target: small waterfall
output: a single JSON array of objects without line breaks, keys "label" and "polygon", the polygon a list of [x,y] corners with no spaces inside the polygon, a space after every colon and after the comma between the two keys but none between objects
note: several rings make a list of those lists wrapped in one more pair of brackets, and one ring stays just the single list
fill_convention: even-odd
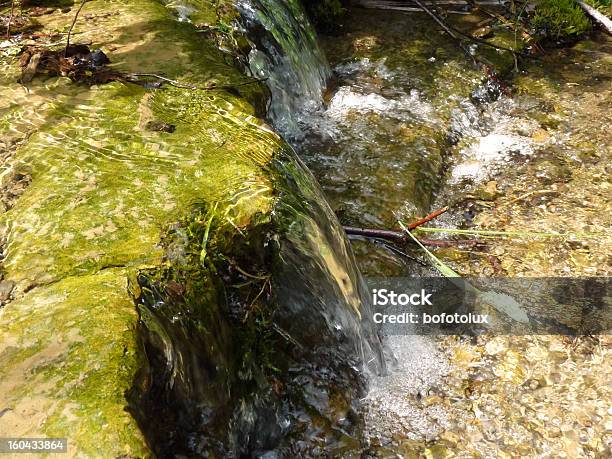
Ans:
[{"label": "small waterfall", "polygon": [[[383,347],[372,317],[369,290],[358,270],[347,237],[315,179],[290,146],[281,141],[271,146],[274,160],[256,164],[264,172],[275,195],[274,209],[264,218],[255,218],[238,232],[226,216],[249,189],[238,188],[228,201],[198,204],[184,220],[172,226],[164,237],[168,266],[139,273],[134,291],[141,319],[139,330],[148,361],[129,394],[130,406],[157,457],[337,457],[340,453],[359,450],[364,424],[360,410],[369,376],[386,372]],[[272,94],[268,114],[276,128],[292,141],[298,138],[300,116],[320,107],[329,69],[299,0],[241,0],[239,7],[253,47],[248,58],[254,75],[265,77]]]},{"label": "small waterfall", "polygon": [[[271,94],[268,115],[275,127],[292,147],[303,143],[307,123],[312,121],[312,114],[323,109],[323,94],[332,72],[318,41],[316,33],[308,18],[300,0],[238,0],[236,6],[242,17],[242,24],[253,46],[249,54],[249,67],[254,76],[265,79]],[[309,248],[304,241],[293,240],[291,245],[299,248],[301,258],[294,261],[299,266],[313,261],[302,257],[315,259],[322,246],[331,242],[333,246],[331,250],[336,253],[342,266],[337,266],[333,259],[321,260],[313,263],[325,267],[329,274],[340,267],[341,276],[349,276],[343,281],[357,288],[348,295],[345,291],[337,292],[345,303],[364,313],[361,329],[355,333],[361,336],[361,358],[371,372],[380,374],[387,372],[380,342],[371,319],[371,303],[364,281],[358,269],[348,241],[334,213],[327,203],[320,188],[317,186],[307,194],[317,195],[316,202],[303,214],[313,217],[310,238],[314,237],[322,229],[330,232],[317,242],[311,239]],[[295,172],[299,177],[305,172],[315,184],[316,180],[297,156],[295,160],[303,171]],[[315,279],[305,276],[302,287],[294,286],[298,292]],[[328,295],[319,295],[328,302],[336,302]]]},{"label": "small waterfall", "polygon": [[299,138],[301,133],[298,123],[300,113],[315,110],[321,106],[323,92],[330,74],[329,65],[319,46],[316,35],[299,0],[240,0],[237,4],[249,37],[254,45],[249,55],[249,66],[254,76],[267,79],[266,83],[272,92],[268,115],[277,129],[289,140]]},{"label": "small waterfall", "polygon": [[[238,0],[236,6],[242,17],[242,22],[253,45],[249,55],[249,67],[254,76],[265,78],[271,93],[268,115],[275,127],[283,136],[288,143],[294,146],[303,142],[305,124],[299,122],[312,119],[308,115],[323,108],[323,94],[332,71],[318,41],[316,33],[308,18],[300,0]],[[371,372],[380,374],[387,372],[380,342],[371,319],[372,305],[363,279],[358,269],[347,239],[335,215],[325,200],[321,190],[318,186],[308,194],[318,195],[317,202],[312,207],[321,207],[318,211],[305,212],[313,217],[312,239],[321,228],[330,232],[317,242],[313,239],[309,248],[303,241],[292,241],[292,245],[299,248],[302,258],[306,253],[312,260],[325,244],[331,242],[342,266],[337,266],[334,260],[320,260],[319,264],[331,272],[340,267],[343,276],[348,276],[347,285],[358,286],[359,291],[339,292],[345,302],[364,313],[361,330],[356,332],[361,338],[361,357]],[[294,158],[316,184],[316,180],[298,157]],[[296,259],[295,263],[300,265],[311,260]],[[314,279],[304,278],[302,288]],[[335,302],[328,294],[326,301]]]}]

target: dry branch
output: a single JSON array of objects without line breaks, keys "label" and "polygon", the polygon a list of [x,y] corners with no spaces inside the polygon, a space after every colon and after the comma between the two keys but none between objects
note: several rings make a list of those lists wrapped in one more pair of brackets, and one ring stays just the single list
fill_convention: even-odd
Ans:
[{"label": "dry branch", "polygon": [[612,35],[612,20],[591,6],[582,1],[578,1],[578,3],[588,16],[590,17],[605,30],[608,34]]},{"label": "dry branch", "polygon": [[[385,230],[344,226],[343,228],[348,236],[354,236],[372,239],[385,240],[393,243],[402,244],[409,244],[413,242],[406,234],[407,233],[401,231]],[[441,240],[423,239],[419,238],[419,240],[423,245],[427,246],[443,248],[444,247],[451,247],[459,245],[474,245],[481,244],[483,241],[476,239],[450,240]]]},{"label": "dry branch", "polygon": [[431,213],[423,218],[416,221],[408,225],[408,230],[412,230],[430,221],[444,213],[449,210],[448,206],[446,206]]},{"label": "dry branch", "polygon": [[8,20],[6,34],[6,38],[9,39],[10,37],[10,33],[12,21],[14,16],[14,12],[16,1],[17,0],[13,0],[11,1],[11,5],[10,14]]},{"label": "dry branch", "polygon": [[64,57],[68,57],[68,49],[70,45],[70,40],[72,32],[73,29],[75,25],[79,15],[84,5],[88,0],[82,0],[76,13],[74,17],[70,27],[67,34],[67,37],[65,50]]},{"label": "dry branch", "polygon": [[[412,243],[414,241],[403,231],[363,228],[344,226],[344,229],[347,235],[389,241],[393,243],[402,244]],[[474,245],[482,242],[478,240],[427,240],[419,239],[422,244],[437,247],[448,247],[462,244],[469,245]],[[423,218],[416,221],[407,226],[408,230],[413,230],[439,216],[447,211],[449,207],[444,207],[433,212]]]}]

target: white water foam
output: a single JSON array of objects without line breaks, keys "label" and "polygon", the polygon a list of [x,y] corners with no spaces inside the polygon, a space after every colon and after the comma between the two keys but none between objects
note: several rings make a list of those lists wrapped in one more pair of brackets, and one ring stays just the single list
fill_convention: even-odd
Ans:
[{"label": "white water foam", "polygon": [[416,119],[414,118],[425,119],[432,118],[434,110],[430,104],[422,100],[417,90],[413,90],[408,94],[404,94],[396,99],[390,99],[376,93],[363,93],[355,89],[351,86],[342,86],[333,97],[327,109],[325,114],[332,119],[344,121],[351,112],[366,113],[374,113],[387,116],[401,120]]},{"label": "white water foam", "polygon": [[453,114],[451,124],[452,128],[463,134],[467,145],[461,149],[458,159],[452,169],[450,183],[456,183],[468,180],[475,184],[490,178],[501,167],[511,162],[518,155],[526,157],[532,155],[541,144],[533,139],[532,134],[540,127],[537,123],[509,115],[515,103],[509,99],[502,98],[498,101],[487,106],[486,111],[480,117],[476,117],[474,110],[465,109]]},{"label": "white water foam", "polygon": [[392,442],[391,437],[399,431],[408,438],[415,440],[432,440],[449,426],[448,412],[440,406],[425,406],[420,401],[438,386],[442,385],[445,378],[452,370],[452,365],[447,355],[440,351],[433,338],[426,336],[389,336],[387,342],[397,359],[398,365],[387,377],[374,378],[371,382],[371,387],[366,399],[366,429],[368,437],[382,443]]},{"label": "white water foam", "polygon": [[453,168],[451,182],[456,182],[467,179],[477,182],[483,181],[492,173],[494,168],[510,161],[512,154],[530,155],[534,153],[533,142],[530,138],[511,134],[493,133],[477,138],[474,144],[462,151],[463,160]]}]

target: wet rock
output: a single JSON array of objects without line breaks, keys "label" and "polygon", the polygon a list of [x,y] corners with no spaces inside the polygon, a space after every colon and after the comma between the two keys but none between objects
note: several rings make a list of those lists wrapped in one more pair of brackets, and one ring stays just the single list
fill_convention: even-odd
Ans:
[{"label": "wet rock", "polygon": [[0,281],[0,302],[4,303],[5,302],[9,299],[13,290],[16,284],[12,281],[2,280],[4,281]]},{"label": "wet rock", "polygon": [[479,28],[472,32],[472,36],[479,39],[485,39],[490,38],[494,35],[494,31],[492,27],[488,26],[484,26]]},{"label": "wet rock", "polygon": [[16,171],[10,173],[0,188],[0,200],[2,203],[2,207],[7,210],[13,206],[15,202],[23,193],[31,183],[31,177],[28,173]]},{"label": "wet rock", "polygon": [[147,123],[145,127],[147,130],[171,133],[175,131],[176,127],[175,125],[167,123],[160,121],[155,121],[154,120],[147,122]]},{"label": "wet rock", "polygon": [[489,201],[493,200],[502,194],[500,190],[498,190],[496,181],[488,181],[485,186],[479,189],[475,192],[475,196],[479,199],[485,201]]}]

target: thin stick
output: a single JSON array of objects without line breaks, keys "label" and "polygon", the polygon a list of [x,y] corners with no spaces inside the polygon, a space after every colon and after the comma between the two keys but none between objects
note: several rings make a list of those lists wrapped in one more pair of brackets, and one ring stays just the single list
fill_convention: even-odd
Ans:
[{"label": "thin stick", "polygon": [[[363,238],[376,240],[387,241],[394,243],[399,243],[403,244],[412,242],[405,232],[401,231],[385,230],[362,228],[344,226],[343,228],[348,236],[362,237]],[[423,245],[435,247],[450,247],[460,245],[476,245],[481,243],[484,241],[477,239],[451,240],[440,240],[418,239]]]},{"label": "thin stick", "polygon": [[447,206],[446,206],[431,213],[423,218],[412,223],[408,225],[408,230],[412,230],[432,220],[442,214],[448,211],[449,207]]},{"label": "thin stick", "polygon": [[458,44],[467,56],[471,59],[474,64],[478,64],[477,60],[467,48],[465,48],[453,31],[446,24],[441,18],[419,0],[414,0],[415,3],[425,12],[437,23],[438,23],[446,33],[458,42]]},{"label": "thin stick", "polygon": [[71,25],[67,34],[66,46],[64,54],[64,57],[67,57],[69,45],[70,45],[70,39],[72,31],[76,23],[78,17],[84,5],[88,0],[82,0],[76,13],[74,17]]},{"label": "thin stick", "polygon": [[352,236],[357,236],[369,238],[373,238],[392,241],[401,243],[406,242],[407,238],[404,232],[389,230],[374,229],[353,227],[347,226],[343,226],[344,229],[347,235]]},{"label": "thin stick", "polygon": [[608,34],[612,35],[612,21],[606,16],[598,11],[594,8],[582,1],[578,1],[579,6],[584,10],[586,14],[590,17],[605,30]]},{"label": "thin stick", "polygon": [[[410,242],[410,240],[405,233],[406,232],[401,231],[374,229],[360,228],[344,226],[347,235],[361,236],[365,237],[376,238],[398,242]],[[449,207],[447,206],[433,212],[422,218],[406,226],[409,230],[413,230],[422,225],[432,220],[442,214],[448,211]]]},{"label": "thin stick", "polygon": [[558,238],[573,238],[578,239],[601,238],[605,240],[610,239],[609,233],[571,232],[558,233],[546,232],[518,231],[477,230],[446,228],[423,227],[421,228],[417,228],[417,231],[424,232],[474,235],[484,237],[504,236],[529,237]]},{"label": "thin stick", "polygon": [[384,241],[380,241],[376,240],[382,247],[397,255],[406,259],[417,263],[424,267],[428,267],[428,265],[420,259],[410,255],[399,249],[392,244]]},{"label": "thin stick", "polygon": [[[454,39],[460,41],[459,35],[476,43],[491,47],[495,49],[507,51],[515,54],[519,54],[526,57],[534,57],[526,53],[491,43],[487,41],[469,35],[446,23],[435,13],[419,0],[413,0],[417,5],[440,25],[446,33]],[[460,43],[459,45],[464,52],[470,57],[474,64],[481,63],[473,54]]]},{"label": "thin stick", "polygon": [[184,89],[206,89],[193,85],[187,85],[160,75],[151,73],[130,73],[126,76],[130,78],[135,77],[135,78],[142,77],[146,77],[155,78],[168,83],[173,86]]},{"label": "thin stick", "polygon": [[517,50],[515,50],[507,47],[496,45],[485,40],[474,37],[467,34],[452,26],[448,27],[453,30],[460,35],[474,42],[496,49],[506,51],[517,54],[527,57],[535,57],[531,55]]},{"label": "thin stick", "polygon": [[257,79],[232,85],[212,86],[201,86],[185,84],[179,82],[157,74],[151,73],[130,73],[126,75],[128,78],[149,77],[158,79],[178,88],[186,89],[211,91],[212,90],[221,90],[243,86],[257,83],[266,81],[268,78]]},{"label": "thin stick", "polygon": [[12,21],[14,16],[14,12],[16,0],[12,0],[11,4],[11,8],[7,26],[6,37],[8,40],[10,37],[10,32]]}]

